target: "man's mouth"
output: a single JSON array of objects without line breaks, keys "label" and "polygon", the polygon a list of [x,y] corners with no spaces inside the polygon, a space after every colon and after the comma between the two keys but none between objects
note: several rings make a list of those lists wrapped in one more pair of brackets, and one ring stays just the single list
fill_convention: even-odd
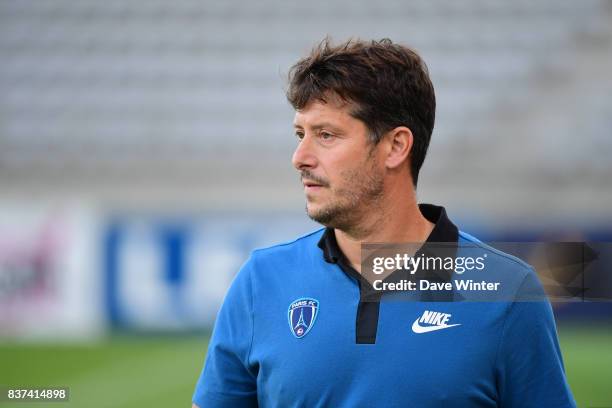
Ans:
[{"label": "man's mouth", "polygon": [[303,171],[300,178],[305,190],[311,192],[319,190],[324,187],[328,187],[328,183],[324,180],[321,179],[308,171]]},{"label": "man's mouth", "polygon": [[322,187],[322,184],[318,183],[313,181],[303,180],[303,184],[304,186],[309,188],[314,187]]}]

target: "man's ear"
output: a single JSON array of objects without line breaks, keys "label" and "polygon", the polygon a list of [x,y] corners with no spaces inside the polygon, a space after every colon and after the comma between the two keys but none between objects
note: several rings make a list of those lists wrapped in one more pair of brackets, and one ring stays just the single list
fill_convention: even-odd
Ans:
[{"label": "man's ear", "polygon": [[385,164],[387,168],[393,169],[403,165],[409,156],[413,143],[413,135],[410,129],[404,126],[399,126],[386,133],[384,137],[386,139],[387,147],[387,155],[385,160]]}]

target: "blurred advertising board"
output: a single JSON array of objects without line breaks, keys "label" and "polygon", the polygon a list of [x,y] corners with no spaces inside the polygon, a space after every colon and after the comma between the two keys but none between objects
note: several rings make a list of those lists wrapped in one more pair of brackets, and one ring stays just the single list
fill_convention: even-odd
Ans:
[{"label": "blurred advertising board", "polygon": [[9,204],[3,203],[0,207],[0,337],[25,339],[38,338],[80,339],[95,336],[103,330],[104,321],[98,249],[95,241],[98,225],[97,219],[91,211],[79,205],[29,205],[22,203]]},{"label": "blurred advertising board", "polygon": [[161,331],[190,330],[211,327],[230,283],[253,249],[293,239],[298,235],[317,228],[303,214],[269,215],[205,214],[185,216],[151,215],[120,215],[110,219],[103,234],[103,247],[105,290],[105,301],[109,320],[114,328]]}]

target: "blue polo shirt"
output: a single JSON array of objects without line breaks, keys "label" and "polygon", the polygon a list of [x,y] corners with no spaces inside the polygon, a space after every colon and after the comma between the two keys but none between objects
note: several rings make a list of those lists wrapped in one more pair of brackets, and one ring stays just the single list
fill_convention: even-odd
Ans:
[{"label": "blue polo shirt", "polygon": [[[576,407],[566,380],[551,307],[547,301],[513,302],[394,301],[392,294],[383,293],[374,298],[367,296],[367,284],[350,265],[338,247],[333,230],[321,229],[288,243],[254,251],[232,283],[217,318],[204,366],[193,396],[193,402],[202,408],[219,407]],[[544,294],[532,268],[518,259],[490,248],[455,227],[442,207],[420,204],[421,213],[436,225],[427,242],[453,242],[477,245],[488,253],[488,269],[503,277],[508,291]]]}]

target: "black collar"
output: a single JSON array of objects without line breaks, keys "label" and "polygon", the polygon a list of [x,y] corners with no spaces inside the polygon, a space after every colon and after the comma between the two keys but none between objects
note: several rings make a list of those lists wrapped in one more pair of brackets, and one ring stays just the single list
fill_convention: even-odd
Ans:
[{"label": "black collar", "polygon": [[[454,243],[458,242],[458,229],[448,218],[444,207],[427,204],[419,204],[419,208],[422,214],[426,219],[435,224],[434,228],[428,237],[425,243]],[[324,258],[329,263],[339,263],[348,265],[346,258],[338,246],[334,231],[334,229],[328,227],[319,241],[318,246],[322,249]]]}]

